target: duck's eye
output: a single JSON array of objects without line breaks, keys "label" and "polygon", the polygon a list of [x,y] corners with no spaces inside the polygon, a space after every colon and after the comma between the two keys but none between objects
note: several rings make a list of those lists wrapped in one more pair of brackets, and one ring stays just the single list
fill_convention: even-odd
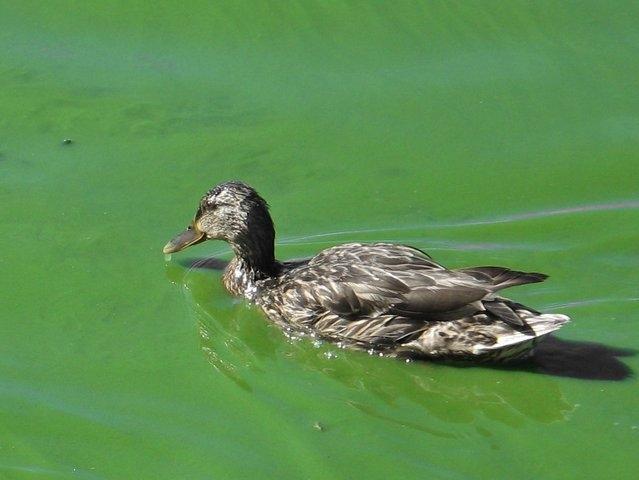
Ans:
[{"label": "duck's eye", "polygon": [[196,218],[199,218],[204,212],[209,213],[216,210],[219,204],[211,202],[200,206],[196,214]]}]

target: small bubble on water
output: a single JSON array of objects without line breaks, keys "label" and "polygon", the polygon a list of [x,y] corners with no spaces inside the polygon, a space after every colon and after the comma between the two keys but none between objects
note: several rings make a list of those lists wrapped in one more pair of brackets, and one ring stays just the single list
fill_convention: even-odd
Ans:
[{"label": "small bubble on water", "polygon": [[328,351],[326,352],[324,352],[324,356],[328,359],[336,358],[337,356],[334,352]]},{"label": "small bubble on water", "polygon": [[164,257],[165,261],[168,262],[171,260],[172,256],[172,254],[165,254]]}]

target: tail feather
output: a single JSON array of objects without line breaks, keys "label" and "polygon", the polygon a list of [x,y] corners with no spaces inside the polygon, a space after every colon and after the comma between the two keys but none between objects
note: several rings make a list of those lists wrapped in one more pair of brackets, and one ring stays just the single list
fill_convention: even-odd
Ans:
[{"label": "tail feather", "polygon": [[518,285],[542,282],[549,277],[543,273],[529,272],[523,272],[509,269],[504,267],[483,266],[481,267],[474,267],[458,270],[469,275],[483,282],[491,283],[494,287],[494,291]]},{"label": "tail feather", "polygon": [[520,315],[512,308],[508,301],[493,300],[495,301],[486,301],[482,303],[485,309],[496,317],[512,325],[519,327],[528,327],[529,331],[530,328]]},{"label": "tail feather", "polygon": [[[527,324],[534,330],[536,337],[542,336],[557,330],[570,321],[570,317],[562,314],[542,314],[527,318],[524,317]],[[522,314],[519,311],[520,317]]]},{"label": "tail feather", "polygon": [[[519,309],[515,312],[525,320],[526,324],[532,329],[532,332],[524,332],[511,329],[501,332],[497,334],[495,343],[488,345],[476,345],[474,353],[478,355],[488,354],[492,360],[503,359],[513,359],[517,356],[531,349],[539,338],[557,330],[570,321],[568,316],[561,314],[542,314],[538,315],[523,309]],[[488,352],[496,352],[491,354]]]}]

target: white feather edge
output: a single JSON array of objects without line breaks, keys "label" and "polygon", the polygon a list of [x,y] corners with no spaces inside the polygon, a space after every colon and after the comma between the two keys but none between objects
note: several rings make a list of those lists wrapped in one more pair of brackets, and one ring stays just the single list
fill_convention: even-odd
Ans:
[{"label": "white feather edge", "polygon": [[515,332],[505,335],[499,335],[496,342],[491,345],[478,345],[473,348],[473,354],[481,354],[493,350],[498,350],[539,338],[557,330],[570,321],[570,317],[562,314],[541,314],[525,318],[526,323],[533,329],[535,335],[530,335],[520,332]]}]

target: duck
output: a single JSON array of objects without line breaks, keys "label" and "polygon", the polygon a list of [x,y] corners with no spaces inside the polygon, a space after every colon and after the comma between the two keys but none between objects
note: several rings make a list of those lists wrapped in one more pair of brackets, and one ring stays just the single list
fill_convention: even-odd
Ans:
[{"label": "duck", "polygon": [[229,243],[234,255],[222,274],[223,285],[230,294],[243,297],[261,309],[269,320],[289,335],[307,335],[317,339],[336,343],[339,347],[365,350],[369,353],[403,358],[500,363],[521,360],[531,356],[538,341],[566,324],[571,319],[563,314],[543,313],[499,295],[506,288],[545,281],[547,275],[491,266],[448,269],[419,248],[395,243],[347,243],[328,248],[305,260],[280,261],[275,258],[275,229],[267,202],[249,185],[240,181],[226,181],[205,192],[190,224],[163,247],[164,254],[172,254],[207,240],[221,240]]}]

